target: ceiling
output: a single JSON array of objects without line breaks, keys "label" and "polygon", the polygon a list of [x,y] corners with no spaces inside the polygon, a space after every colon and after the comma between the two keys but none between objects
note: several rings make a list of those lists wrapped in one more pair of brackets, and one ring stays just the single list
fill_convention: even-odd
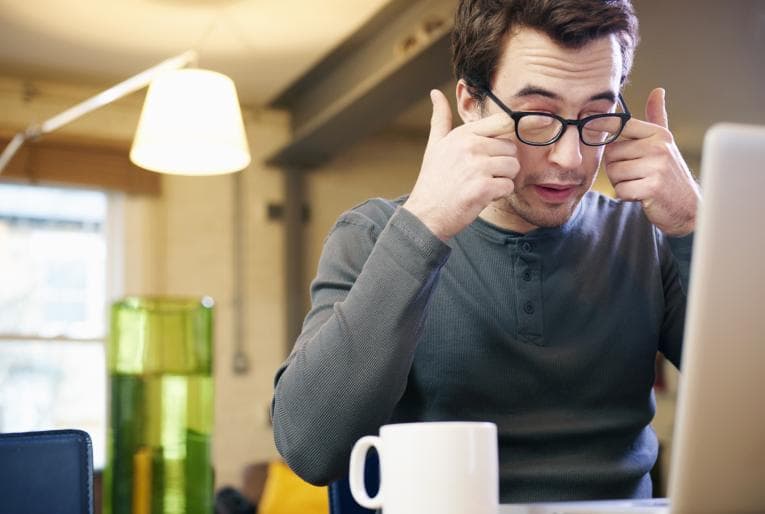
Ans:
[{"label": "ceiling", "polygon": [[0,0],[0,74],[81,82],[97,85],[116,83],[165,59],[191,48],[198,50],[200,67],[213,69],[231,76],[235,81],[242,103],[246,105],[262,105],[267,103],[381,8],[389,0],[131,0]]},{"label": "ceiling", "polygon": [[[101,86],[116,83],[171,56],[193,47],[200,53],[199,66],[214,69],[233,77],[243,105],[263,107],[382,8],[389,0],[139,0],[0,0],[0,74]],[[666,87],[671,128],[682,147],[693,153],[698,153],[705,128],[719,120],[765,124],[765,0],[673,0],[665,3],[655,0],[633,0],[639,17],[642,40],[625,96],[634,114],[640,116],[649,90],[658,86]],[[426,133],[431,108],[425,92],[422,103],[398,117],[393,126]]]}]

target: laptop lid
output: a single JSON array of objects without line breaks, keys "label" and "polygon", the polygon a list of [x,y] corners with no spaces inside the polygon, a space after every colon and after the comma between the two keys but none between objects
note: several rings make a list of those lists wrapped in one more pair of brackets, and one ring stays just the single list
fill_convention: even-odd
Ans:
[{"label": "laptop lid", "polygon": [[702,160],[703,203],[695,237],[685,334],[681,384],[679,392],[669,489],[673,513],[753,513],[765,510],[765,127],[728,124],[719,124],[710,129],[705,138]]}]

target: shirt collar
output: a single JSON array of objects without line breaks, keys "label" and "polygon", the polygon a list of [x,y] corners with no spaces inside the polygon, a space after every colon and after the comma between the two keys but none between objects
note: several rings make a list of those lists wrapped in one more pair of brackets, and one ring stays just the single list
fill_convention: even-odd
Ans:
[{"label": "shirt collar", "polygon": [[493,242],[500,244],[504,244],[510,241],[519,239],[532,240],[562,237],[568,234],[571,230],[577,226],[581,213],[583,209],[582,204],[585,200],[586,195],[580,201],[571,217],[566,222],[559,226],[555,227],[543,227],[535,229],[525,234],[502,228],[479,217],[469,225],[470,229],[475,231],[485,238]]}]

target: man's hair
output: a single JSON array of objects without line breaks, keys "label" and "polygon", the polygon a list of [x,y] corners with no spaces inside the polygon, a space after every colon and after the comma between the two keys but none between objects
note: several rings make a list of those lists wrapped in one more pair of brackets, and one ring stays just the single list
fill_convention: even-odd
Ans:
[{"label": "man's hair", "polygon": [[621,48],[622,60],[622,81],[626,80],[632,65],[634,51],[639,40],[637,19],[630,0],[460,0],[456,11],[454,27],[452,34],[452,68],[456,79],[465,79],[472,95],[483,101],[484,91],[491,88],[505,41],[521,28],[528,28],[540,31],[562,46],[569,48],[579,48],[596,39],[614,34]]}]

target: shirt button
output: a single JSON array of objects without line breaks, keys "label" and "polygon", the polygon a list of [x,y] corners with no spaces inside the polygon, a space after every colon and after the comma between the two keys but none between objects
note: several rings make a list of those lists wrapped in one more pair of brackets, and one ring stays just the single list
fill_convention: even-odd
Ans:
[{"label": "shirt button", "polygon": [[524,252],[531,252],[532,248],[533,250],[533,244],[527,241],[522,243],[521,247]]},{"label": "shirt button", "polygon": [[523,308],[525,313],[530,315],[534,313],[535,309],[533,303],[529,301],[525,303]]},{"label": "shirt button", "polygon": [[531,281],[532,275],[530,271],[526,270],[525,272],[524,270],[522,277],[524,281]]}]

